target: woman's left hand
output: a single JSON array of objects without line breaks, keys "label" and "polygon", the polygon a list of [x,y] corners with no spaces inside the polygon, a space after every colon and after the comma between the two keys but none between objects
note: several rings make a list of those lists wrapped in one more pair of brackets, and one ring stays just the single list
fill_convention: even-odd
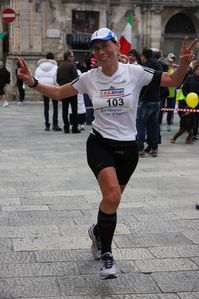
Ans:
[{"label": "woman's left hand", "polygon": [[180,59],[180,64],[183,64],[188,66],[195,58],[195,56],[193,52],[193,50],[198,41],[198,39],[194,39],[190,44],[189,46],[188,42],[188,38],[189,37],[185,36],[182,46],[179,61]]},{"label": "woman's left hand", "polygon": [[34,84],[34,80],[30,71],[25,61],[22,57],[17,57],[17,60],[20,65],[20,67],[18,69],[17,74],[20,79],[23,80],[24,83],[30,86],[32,86]]}]

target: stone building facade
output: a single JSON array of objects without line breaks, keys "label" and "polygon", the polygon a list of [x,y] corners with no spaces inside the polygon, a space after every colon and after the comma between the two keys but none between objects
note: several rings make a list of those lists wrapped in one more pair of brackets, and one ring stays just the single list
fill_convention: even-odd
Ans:
[{"label": "stone building facade", "polygon": [[[90,52],[88,43],[91,33],[98,28],[107,26],[111,28],[119,37],[124,29],[127,22],[127,17],[129,13],[133,15],[133,23],[132,27],[133,31],[132,38],[133,47],[140,51],[144,46],[161,49],[164,56],[171,52],[179,55],[180,47],[184,36],[187,35],[191,38],[197,37],[199,29],[199,0],[169,0],[165,1],[147,0],[85,0],[75,0],[71,1],[65,0],[4,0],[0,2],[0,9],[2,13],[5,8],[12,8],[16,14],[15,20],[11,23],[5,23],[1,17],[0,24],[0,32],[5,34],[0,35],[0,59],[3,59],[12,74],[11,90],[15,80],[16,56],[24,56],[33,74],[35,71],[37,60],[45,56],[48,51],[53,52],[57,60],[61,60],[64,52],[68,49],[73,49],[77,60],[83,60],[84,55]],[[13,97],[16,93],[13,86],[11,93]]]}]

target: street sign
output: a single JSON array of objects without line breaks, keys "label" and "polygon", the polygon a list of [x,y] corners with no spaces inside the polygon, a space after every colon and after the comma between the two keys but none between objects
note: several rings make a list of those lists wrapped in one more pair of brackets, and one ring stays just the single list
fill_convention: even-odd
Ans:
[{"label": "street sign", "polygon": [[2,14],[3,18],[3,21],[7,23],[13,22],[15,20],[16,16],[16,14],[14,10],[10,8],[8,8],[4,10]]}]

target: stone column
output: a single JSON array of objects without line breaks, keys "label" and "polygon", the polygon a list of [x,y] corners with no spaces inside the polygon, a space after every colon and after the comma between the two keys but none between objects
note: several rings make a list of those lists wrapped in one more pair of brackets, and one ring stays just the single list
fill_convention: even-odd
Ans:
[{"label": "stone column", "polygon": [[162,27],[161,12],[161,8],[157,6],[155,6],[151,8],[151,46],[152,48],[156,48],[160,49],[161,48],[162,34]]}]

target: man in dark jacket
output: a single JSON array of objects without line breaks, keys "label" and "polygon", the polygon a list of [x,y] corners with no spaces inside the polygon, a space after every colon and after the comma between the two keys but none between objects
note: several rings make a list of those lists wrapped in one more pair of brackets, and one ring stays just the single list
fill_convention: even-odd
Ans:
[{"label": "man in dark jacket", "polygon": [[[154,86],[154,83],[150,83],[149,85],[144,87],[140,94],[140,99],[137,116],[138,144],[140,158],[145,156],[144,145],[146,134],[147,132],[147,137],[149,145],[149,149],[148,153],[150,153],[155,158],[158,154],[159,129],[159,125],[158,118],[159,120],[160,103],[160,87]],[[154,70],[162,72],[162,68],[160,64],[157,60],[153,58],[153,51],[148,48],[144,48],[142,52],[141,58],[142,64],[144,68],[151,68],[147,70],[151,72]]]},{"label": "man in dark jacket", "polygon": [[[57,82],[59,85],[63,85],[67,83],[69,83],[78,77],[76,66],[74,62],[74,56],[72,51],[67,51],[64,55],[64,60],[58,68],[57,71]],[[77,102],[77,96],[74,96],[70,97],[65,98],[67,99],[62,99],[62,114],[64,125],[64,132],[66,133],[70,133],[70,130],[69,125],[70,127],[69,118],[69,103],[71,106],[73,123],[72,128],[72,133],[78,133],[82,132],[78,129],[78,123]]]},{"label": "man in dark jacket", "polygon": [[8,102],[6,98],[5,92],[4,88],[5,89],[6,84],[9,84],[10,82],[10,73],[6,68],[5,66],[4,68],[3,62],[0,61],[0,100],[2,100],[5,102],[2,105],[2,107],[4,107],[8,106]]},{"label": "man in dark jacket", "polygon": [[[184,82],[182,87],[183,95],[186,97],[190,92],[194,92],[195,93],[199,96],[199,64],[197,64],[194,69],[193,72],[193,74],[188,75]],[[195,112],[197,113],[194,113],[194,135],[193,140],[197,140],[198,139],[199,123],[199,113]],[[199,103],[195,108],[198,109],[199,109]]]}]

